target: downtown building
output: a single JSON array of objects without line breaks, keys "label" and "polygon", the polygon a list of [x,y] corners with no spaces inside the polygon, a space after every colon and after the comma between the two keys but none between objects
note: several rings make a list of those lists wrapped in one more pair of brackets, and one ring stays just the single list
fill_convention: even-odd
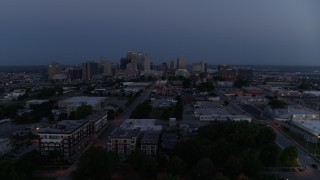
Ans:
[{"label": "downtown building", "polygon": [[51,62],[48,67],[48,77],[51,81],[53,79],[55,75],[61,74],[61,69],[60,64],[55,62]]},{"label": "downtown building", "polygon": [[88,62],[82,63],[82,79],[85,80],[91,80],[91,79],[95,77],[93,76],[99,75],[99,64],[95,62],[91,61],[86,61]]},{"label": "downtown building", "polygon": [[207,72],[207,62],[205,61],[200,61],[202,62],[192,64],[192,72]]}]

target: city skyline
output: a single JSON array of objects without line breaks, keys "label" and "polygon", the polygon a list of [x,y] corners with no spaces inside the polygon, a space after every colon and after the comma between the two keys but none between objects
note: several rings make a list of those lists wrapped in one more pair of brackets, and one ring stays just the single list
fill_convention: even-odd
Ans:
[{"label": "city skyline", "polygon": [[13,65],[46,65],[53,60],[62,64],[78,64],[90,60],[98,61],[103,57],[117,63],[127,51],[144,52],[150,56],[150,61],[158,64],[172,60],[183,55],[187,64],[206,60],[209,64],[246,64],[263,65],[267,64],[278,65],[320,65],[320,14],[317,10],[320,6],[320,1],[306,1],[292,0],[260,2],[245,0],[240,2],[234,1],[206,1],[202,2],[184,1],[150,2],[145,0],[131,1],[95,1],[91,2],[83,1],[40,1],[34,0],[26,1],[0,1],[0,22],[1,26],[0,57],[0,66]]}]

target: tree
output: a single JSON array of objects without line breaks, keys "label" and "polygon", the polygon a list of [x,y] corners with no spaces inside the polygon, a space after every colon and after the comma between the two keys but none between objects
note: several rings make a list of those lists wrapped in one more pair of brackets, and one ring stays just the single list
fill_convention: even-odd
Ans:
[{"label": "tree", "polygon": [[283,164],[283,165],[291,167],[297,165],[298,161],[298,151],[296,147],[293,146],[289,146],[285,148],[282,152],[280,156],[280,159]]},{"label": "tree", "polygon": [[265,126],[261,128],[257,136],[256,140],[258,145],[263,146],[265,146],[273,144],[275,140],[276,136],[276,135],[272,129],[269,127]]},{"label": "tree", "polygon": [[88,115],[92,114],[92,107],[89,105],[83,105],[79,107],[76,111],[76,115],[77,119],[83,119],[87,117]]},{"label": "tree", "polygon": [[89,105],[80,105],[82,106],[78,107],[76,111],[72,111],[69,116],[69,119],[76,120],[84,119],[85,118],[91,114],[92,114],[93,111],[91,106]]},{"label": "tree", "polygon": [[77,168],[72,174],[72,179],[79,180],[85,180],[89,179],[100,180],[104,180],[111,179],[111,176],[114,170],[115,170],[116,164],[118,160],[116,154],[112,152],[108,152],[101,148],[92,148],[88,150],[80,157],[79,162]]},{"label": "tree", "polygon": [[268,105],[270,105],[272,109],[283,108],[287,108],[288,104],[286,102],[276,99],[272,99],[274,100],[269,101]]},{"label": "tree", "polygon": [[170,160],[168,166],[168,172],[169,172],[174,175],[181,175],[184,171],[186,166],[183,160],[181,159],[177,156],[173,156]]},{"label": "tree", "polygon": [[248,150],[241,153],[240,158],[241,164],[242,162],[242,168],[243,166],[242,172],[246,175],[252,177],[257,177],[259,174],[262,168],[262,166],[260,162],[256,157],[255,155],[254,157],[254,152]]},{"label": "tree", "polygon": [[213,178],[215,174],[215,168],[212,161],[208,158],[203,158],[198,161],[198,162],[193,168],[192,172],[193,176],[193,179],[198,180],[208,180],[213,179]]},{"label": "tree", "polygon": [[142,150],[136,149],[137,150],[133,151],[129,157],[129,162],[133,169],[137,171],[139,171],[142,167],[142,163],[140,162],[143,162],[146,158],[146,154]]},{"label": "tree", "polygon": [[148,158],[146,158],[142,161],[142,165],[140,170],[140,174],[142,178],[143,177],[147,179],[155,179],[157,175],[157,173],[158,163],[153,159],[146,157]]},{"label": "tree", "polygon": [[233,156],[231,156],[226,162],[224,166],[224,173],[231,179],[236,179],[241,173],[242,169],[242,165],[239,159]]},{"label": "tree", "polygon": [[276,165],[277,160],[278,162],[279,156],[279,151],[278,147],[274,144],[266,146],[265,146],[260,153],[259,158],[262,163],[266,166],[268,167]]}]

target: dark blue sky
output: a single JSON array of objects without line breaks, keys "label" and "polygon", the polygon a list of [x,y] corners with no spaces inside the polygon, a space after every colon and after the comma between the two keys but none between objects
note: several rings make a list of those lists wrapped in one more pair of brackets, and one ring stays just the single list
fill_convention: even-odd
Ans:
[{"label": "dark blue sky", "polygon": [[320,0],[203,0],[199,1],[191,0],[163,0],[159,1],[147,0],[0,0],[0,65],[45,65],[53,60],[62,64],[76,64],[86,60],[99,60],[102,56],[113,61],[118,61],[128,50],[141,51],[148,53],[152,61],[158,63],[176,58],[181,55],[185,56],[187,63],[203,60],[207,60],[211,64],[225,63],[234,64],[264,64],[297,65],[320,65]]}]

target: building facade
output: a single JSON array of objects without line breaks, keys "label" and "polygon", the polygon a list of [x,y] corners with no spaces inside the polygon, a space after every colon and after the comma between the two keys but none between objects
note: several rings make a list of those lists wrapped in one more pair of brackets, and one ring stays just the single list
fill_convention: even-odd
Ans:
[{"label": "building facade", "polygon": [[82,151],[89,143],[94,134],[94,125],[92,121],[78,120],[63,120],[54,125],[54,126],[41,129],[38,131],[39,139],[39,150],[41,154],[48,155],[50,152],[55,151],[60,152],[61,156],[65,159],[70,159]]}]

